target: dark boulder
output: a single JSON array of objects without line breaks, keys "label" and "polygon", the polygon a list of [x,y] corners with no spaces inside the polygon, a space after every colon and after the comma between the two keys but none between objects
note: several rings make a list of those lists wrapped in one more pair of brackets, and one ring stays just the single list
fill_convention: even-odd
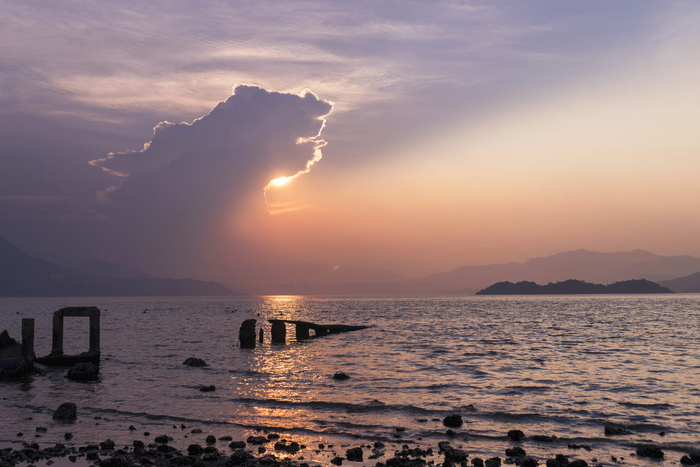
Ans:
[{"label": "dark boulder", "polygon": [[201,454],[202,454],[203,450],[202,446],[198,444],[190,444],[187,449],[189,455],[192,456],[197,456]]},{"label": "dark boulder", "polygon": [[216,437],[213,435],[208,435],[205,440],[206,444],[211,445],[216,444]]},{"label": "dark boulder", "polygon": [[588,465],[586,461],[581,459],[577,459],[567,464],[566,467],[588,467]]},{"label": "dark boulder", "polygon": [[98,379],[99,373],[99,366],[93,363],[87,362],[78,363],[69,369],[66,376],[69,380],[74,381],[94,381]]},{"label": "dark boulder", "polygon": [[184,366],[185,365],[193,367],[204,367],[209,365],[203,360],[198,358],[190,357],[183,362]]},{"label": "dark boulder", "polygon": [[293,454],[297,453],[301,448],[299,444],[294,441],[289,442],[286,440],[280,440],[274,444],[274,449],[278,451],[283,451],[288,453]]},{"label": "dark boulder", "polygon": [[265,444],[270,441],[267,437],[261,436],[252,436],[252,435],[247,438],[246,442],[249,444],[256,445],[260,445]]},{"label": "dark boulder", "polygon": [[361,447],[356,447],[354,448],[348,449],[346,452],[346,457],[348,461],[361,462],[363,461],[363,451]]},{"label": "dark boulder", "polygon": [[53,415],[53,419],[59,421],[75,421],[77,417],[77,406],[73,403],[68,402],[62,404],[54,411]]},{"label": "dark boulder", "polygon": [[512,440],[518,442],[522,440],[525,436],[523,432],[520,430],[510,430],[507,434],[508,437]]},{"label": "dark boulder", "polygon": [[644,457],[658,459],[663,459],[664,455],[663,451],[657,446],[651,445],[641,445],[636,450],[636,454],[641,457]]},{"label": "dark boulder", "polygon": [[500,467],[501,465],[501,459],[498,457],[494,457],[486,460],[484,465],[486,466],[484,467]]},{"label": "dark boulder", "polygon": [[212,392],[216,390],[216,387],[213,385],[200,385],[199,390],[202,392]]},{"label": "dark boulder", "polygon": [[624,426],[616,424],[608,423],[605,427],[604,431],[606,436],[611,436],[631,434],[630,430]]},{"label": "dark boulder", "polygon": [[449,415],[444,418],[443,421],[443,425],[449,428],[458,428],[462,426],[463,424],[463,420],[461,416],[462,415],[452,414],[454,415]]},{"label": "dark boulder", "polygon": [[343,381],[341,380],[346,380],[350,379],[350,376],[343,372],[337,372],[333,375],[333,379],[336,380]]},{"label": "dark boulder", "polygon": [[229,444],[229,448],[236,450],[239,449],[243,449],[246,447],[246,443],[243,441],[234,441]]},{"label": "dark boulder", "polygon": [[519,466],[520,467],[536,467],[540,464],[539,463],[535,458],[531,457],[525,457],[521,462]]},{"label": "dark boulder", "polygon": [[517,446],[515,447],[506,449],[505,452],[506,456],[511,457],[525,457],[526,455],[526,451],[521,447]]}]

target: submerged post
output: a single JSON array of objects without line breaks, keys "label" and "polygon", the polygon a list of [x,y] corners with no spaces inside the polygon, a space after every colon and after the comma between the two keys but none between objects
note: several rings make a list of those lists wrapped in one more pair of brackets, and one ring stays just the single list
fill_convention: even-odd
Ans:
[{"label": "submerged post", "polygon": [[279,320],[270,320],[271,324],[271,342],[274,344],[282,344],[286,343],[286,326],[284,322]]},{"label": "submerged post", "polygon": [[256,319],[248,319],[242,322],[239,332],[240,347],[250,349],[255,348],[256,344]]},{"label": "submerged post", "polygon": [[296,339],[298,340],[309,339],[310,337],[310,331],[311,327],[307,324],[305,323],[298,323],[295,325],[296,333]]},{"label": "submerged post", "polygon": [[34,344],[35,322],[34,318],[22,318],[22,353],[26,362],[32,363],[35,359]]}]

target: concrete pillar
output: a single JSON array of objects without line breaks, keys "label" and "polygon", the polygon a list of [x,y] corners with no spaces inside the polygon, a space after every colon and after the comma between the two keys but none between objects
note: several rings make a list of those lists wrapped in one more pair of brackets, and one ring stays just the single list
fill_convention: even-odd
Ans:
[{"label": "concrete pillar", "polygon": [[262,344],[263,344],[264,340],[264,331],[262,327],[261,327],[259,331],[259,343]]},{"label": "concrete pillar", "polygon": [[256,319],[249,319],[244,321],[241,325],[239,332],[239,339],[241,348],[246,348],[250,349],[255,348],[256,344]]},{"label": "concrete pillar", "polygon": [[89,333],[89,352],[93,354],[100,354],[100,315],[99,311],[96,313],[90,314]]},{"label": "concrete pillar", "polygon": [[296,338],[299,342],[299,340],[309,339],[310,337],[310,328],[309,326],[305,324],[297,323],[296,326]]},{"label": "concrete pillar", "polygon": [[34,344],[35,322],[34,318],[22,318],[22,353],[25,359],[31,362],[35,359]]},{"label": "concrete pillar", "polygon": [[286,326],[284,322],[280,321],[272,321],[271,326],[271,342],[274,344],[282,344],[286,343]]},{"label": "concrete pillar", "polygon": [[63,313],[59,311],[55,312],[53,318],[52,348],[51,355],[63,355],[63,340],[64,322],[64,318]]}]

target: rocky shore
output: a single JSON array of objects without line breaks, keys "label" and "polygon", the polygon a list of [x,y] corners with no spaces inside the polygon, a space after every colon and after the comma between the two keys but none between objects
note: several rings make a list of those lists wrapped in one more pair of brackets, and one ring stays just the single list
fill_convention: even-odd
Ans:
[{"label": "rocky shore", "polygon": [[[78,446],[70,445],[72,433],[65,433],[66,444],[58,443],[49,447],[41,447],[37,442],[25,442],[22,447],[0,449],[0,467],[41,465],[61,467],[69,465],[104,467],[179,466],[213,467],[224,466],[291,466],[336,465],[390,467],[452,466],[495,467],[514,465],[520,467],[574,467],[628,465],[643,465],[647,460],[664,465],[700,465],[700,451],[666,453],[657,445],[638,445],[628,458],[611,456],[599,460],[590,452],[592,447],[585,445],[568,445],[567,453],[555,452],[561,446],[540,435],[526,436],[521,430],[511,430],[504,436],[503,455],[486,458],[472,456],[456,442],[440,441],[435,447],[421,448],[414,442],[400,441],[389,446],[380,441],[368,444],[334,446],[326,443],[308,446],[273,432],[261,430],[243,440],[235,440],[230,436],[217,437],[203,434],[201,428],[190,429],[182,425],[172,427],[180,431],[186,429],[192,443],[185,448],[175,446],[174,438],[166,434],[153,436],[148,432],[143,433],[144,440],[136,439],[129,445],[122,446],[109,439],[97,443]],[[450,415],[443,420],[447,439],[453,439],[462,422],[460,415]],[[532,456],[527,453],[528,443],[552,444],[552,454]],[[36,441],[46,432],[46,427],[36,427]],[[611,432],[615,427],[606,428],[606,436],[620,434]],[[67,403],[55,412],[65,415]],[[404,429],[397,428],[398,439]],[[136,429],[132,426],[128,429],[133,433]]]}]

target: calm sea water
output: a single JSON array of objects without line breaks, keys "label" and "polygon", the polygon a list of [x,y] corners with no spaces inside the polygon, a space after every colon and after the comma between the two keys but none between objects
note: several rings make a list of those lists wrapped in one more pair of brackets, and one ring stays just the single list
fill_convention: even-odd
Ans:
[{"label": "calm sea water", "polygon": [[[181,449],[211,434],[240,440],[265,429],[309,446],[300,453],[308,461],[323,464],[349,447],[384,441],[388,456],[403,445],[433,447],[445,439],[469,452],[471,457],[504,457],[504,449],[513,445],[505,433],[516,428],[528,435],[557,436],[554,442],[523,441],[527,453],[541,459],[556,453],[610,464],[612,455],[632,466],[651,462],[630,455],[637,443],[660,444],[674,465],[686,449],[700,446],[700,295],[665,296],[583,296],[344,298],[340,297],[140,298],[0,298],[0,327],[19,340],[21,317],[36,317],[36,354],[50,353],[52,312],[64,306],[98,306],[102,311],[102,360],[100,381],[91,384],[65,380],[65,369],[54,369],[21,381],[0,382],[0,446],[18,446],[23,440],[48,445],[64,441],[64,433],[71,432],[76,445],[113,439],[118,445],[167,433]],[[300,319],[325,324],[368,324],[372,328],[297,343],[290,326],[287,345],[270,345],[268,318]],[[88,348],[88,319],[66,318],[66,353],[78,353]],[[255,317],[266,332],[266,343],[253,350],[239,349],[237,338],[241,321]],[[72,425],[59,424],[50,418],[54,408],[67,400],[78,404],[78,420]],[[456,412],[462,415],[466,424],[448,439],[441,419]],[[627,426],[631,434],[610,437],[603,434],[606,422]],[[194,369],[182,364],[187,357],[203,358],[210,366]],[[346,372],[351,379],[337,382],[332,377],[335,372]],[[570,444],[587,444],[592,450],[570,449]],[[202,392],[199,385],[215,385],[215,392]]]}]

